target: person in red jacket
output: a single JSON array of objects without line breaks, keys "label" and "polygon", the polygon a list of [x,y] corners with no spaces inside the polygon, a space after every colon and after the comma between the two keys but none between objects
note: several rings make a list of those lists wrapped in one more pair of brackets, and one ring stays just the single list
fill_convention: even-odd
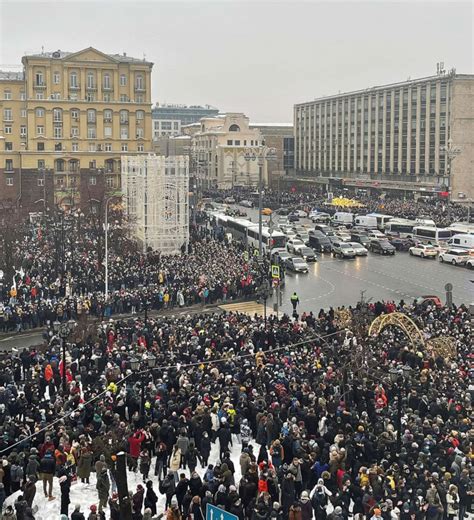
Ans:
[{"label": "person in red jacket", "polygon": [[130,471],[137,471],[138,461],[137,463],[141,450],[141,443],[145,440],[145,436],[142,430],[138,430],[138,431],[128,438],[130,459],[129,460],[129,467]]}]

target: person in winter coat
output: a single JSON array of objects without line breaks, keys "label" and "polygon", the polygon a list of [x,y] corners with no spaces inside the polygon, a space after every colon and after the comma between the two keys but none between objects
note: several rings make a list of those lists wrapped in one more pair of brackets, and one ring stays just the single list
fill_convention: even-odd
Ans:
[{"label": "person in winter coat", "polygon": [[68,510],[70,502],[70,497],[71,477],[66,471],[62,471],[59,477],[59,481],[61,493],[61,501],[60,510],[61,514],[68,515]]},{"label": "person in winter coat", "polygon": [[185,461],[189,468],[191,475],[195,470],[197,465],[198,459],[202,466],[203,464],[203,460],[201,456],[195,446],[194,442],[190,442],[189,447],[185,455]]},{"label": "person in winter coat", "polygon": [[248,419],[243,419],[240,428],[240,434],[242,445],[243,449],[244,448],[249,445],[250,442],[252,437],[252,433],[251,428],[248,423]]},{"label": "person in winter coat", "polygon": [[170,506],[167,509],[165,515],[165,520],[182,520],[182,515],[176,498],[172,498]]},{"label": "person in winter coat", "polygon": [[229,509],[229,512],[234,515],[240,520],[244,520],[245,516],[243,507],[242,502],[240,498],[233,502],[232,503]]},{"label": "person in winter coat", "polygon": [[201,508],[201,500],[199,496],[194,496],[190,505],[189,509],[189,513],[191,520],[205,520],[205,515]]},{"label": "person in winter coat", "polygon": [[228,422],[224,416],[221,420],[221,426],[218,431],[217,434],[219,440],[220,452],[219,451],[221,460],[228,450],[229,452],[229,444],[232,445],[231,431]]},{"label": "person in winter coat", "polygon": [[157,504],[158,498],[154,490],[153,489],[153,485],[152,481],[148,481],[146,484],[146,493],[144,503],[145,508],[149,508],[150,509],[153,516],[155,516],[157,511]]},{"label": "person in winter coat", "polygon": [[288,515],[289,520],[302,520],[302,509],[300,503],[296,503],[291,506],[290,505],[289,513],[289,517]]},{"label": "person in winter coat", "polygon": [[273,466],[277,469],[282,465],[284,456],[283,449],[283,447],[282,447],[279,439],[276,439],[272,444],[270,448],[270,455]]},{"label": "person in winter coat", "polygon": [[27,502],[24,499],[23,495],[20,494],[17,498],[14,503],[15,510],[16,512],[17,520],[24,520],[25,516],[26,510],[28,506]]},{"label": "person in winter coat", "polygon": [[170,458],[169,467],[171,473],[176,482],[177,480],[177,473],[180,468],[181,464],[181,452],[178,446],[175,444]]},{"label": "person in winter coat", "polygon": [[204,430],[201,440],[200,453],[202,458],[202,462],[201,463],[203,467],[208,465],[208,462],[211,450],[211,441],[207,432],[205,431]]},{"label": "person in winter coat", "polygon": [[165,478],[167,473],[167,461],[168,455],[167,451],[166,446],[163,442],[160,442],[158,448],[156,452],[156,459],[154,475],[158,477],[159,482],[160,481]]},{"label": "person in winter coat", "polygon": [[132,510],[134,515],[137,516],[141,514],[141,510],[143,506],[144,499],[144,495],[145,491],[142,485],[138,483],[136,492],[133,494],[132,501]]},{"label": "person in winter coat", "polygon": [[85,520],[85,518],[84,513],[83,513],[80,511],[81,507],[80,505],[76,505],[74,510],[72,514],[71,515],[71,520]]},{"label": "person in winter coat", "polygon": [[287,517],[290,508],[293,504],[295,500],[295,488],[294,477],[291,473],[287,473],[284,478],[281,487],[281,499],[282,509],[284,517]]},{"label": "person in winter coat", "polygon": [[[2,511],[4,502],[6,498],[6,494],[5,491],[4,486],[1,482],[0,485],[0,511]],[[34,489],[35,489],[36,492],[36,486]]]},{"label": "person in winter coat", "polygon": [[146,437],[142,430],[137,430],[133,435],[128,438],[129,450],[129,456],[130,454],[129,463],[129,467],[130,471],[136,471],[138,466],[138,460],[141,450],[141,446]]},{"label": "person in winter coat", "polygon": [[26,470],[25,473],[27,477],[31,475],[34,475],[37,479],[39,476],[39,471],[40,463],[36,454],[33,453],[29,455],[28,462],[26,466]]},{"label": "person in winter coat", "polygon": [[107,502],[109,497],[110,483],[109,478],[107,472],[107,468],[103,468],[101,472],[97,477],[96,490],[97,488],[99,503],[99,512],[103,511],[103,508],[107,506]]},{"label": "person in winter coat", "polygon": [[300,502],[301,512],[302,516],[302,520],[311,520],[313,515],[312,505],[310,499],[309,494],[307,491],[303,491],[301,495]]},{"label": "person in winter coat", "polygon": [[174,475],[172,473],[168,473],[167,477],[161,482],[159,489],[160,493],[165,494],[166,498],[165,509],[171,504],[171,499],[175,493],[176,488]]},{"label": "person in winter coat", "polygon": [[195,471],[191,474],[191,477],[189,481],[189,489],[192,496],[198,495],[201,496],[202,492],[203,484],[201,478],[198,473]]},{"label": "person in winter coat", "polygon": [[87,482],[85,483],[89,484],[89,480],[92,467],[93,456],[91,451],[85,447],[81,452],[78,460],[77,467],[77,477],[80,478],[82,483]]},{"label": "person in winter coat", "polygon": [[178,507],[181,512],[182,512],[182,505],[183,499],[185,495],[188,490],[189,484],[189,482],[184,473],[180,473],[180,478],[176,486],[176,498],[178,503]]},{"label": "person in winter coat", "polygon": [[449,487],[448,493],[446,495],[447,509],[447,513],[449,520],[452,520],[458,516],[459,512],[459,498],[458,489],[456,485],[452,484]]},{"label": "person in winter coat", "polygon": [[239,461],[240,466],[241,470],[241,474],[242,476],[246,474],[249,468],[251,463],[251,459],[250,456],[248,452],[248,448],[244,448],[240,456]]},{"label": "person in winter coat", "polygon": [[11,491],[12,493],[17,491],[20,489],[22,480],[23,478],[23,470],[22,466],[16,461],[12,463],[11,468]]},{"label": "person in winter coat", "polygon": [[99,515],[97,512],[97,506],[94,504],[90,506],[90,512],[87,520],[101,520]]},{"label": "person in winter coat", "polygon": [[219,484],[218,490],[215,495],[214,498],[214,505],[223,509],[227,509],[229,506],[229,498],[225,487],[222,483],[220,486]]},{"label": "person in winter coat", "polygon": [[180,433],[176,442],[176,444],[179,449],[181,453],[181,462],[180,467],[184,469],[186,469],[186,455],[189,448],[190,444],[189,438],[186,435],[185,430],[182,430]]},{"label": "person in winter coat", "polygon": [[1,518],[1,520],[17,520],[17,517],[13,509],[13,506],[9,505],[5,510]]},{"label": "person in winter coat", "polygon": [[47,451],[45,455],[41,460],[39,469],[41,477],[43,484],[43,490],[45,495],[49,500],[53,500],[52,489],[53,491],[53,477],[55,473],[56,469],[56,463],[51,451]]},{"label": "person in winter coat", "polygon": [[139,468],[141,475],[142,473],[143,483],[147,482],[150,468],[151,460],[149,453],[147,449],[143,449],[140,453],[140,461]]}]

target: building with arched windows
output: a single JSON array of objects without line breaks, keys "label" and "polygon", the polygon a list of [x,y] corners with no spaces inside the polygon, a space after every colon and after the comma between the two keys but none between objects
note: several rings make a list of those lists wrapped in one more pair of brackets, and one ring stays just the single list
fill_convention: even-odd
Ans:
[{"label": "building with arched windows", "polygon": [[0,128],[0,201],[7,200],[23,212],[38,211],[56,204],[65,207],[78,206],[96,211],[104,196],[120,192],[121,154],[137,155],[150,153],[152,138],[151,107],[151,71],[154,63],[122,54],[107,54],[90,47],[78,52],[58,51],[27,55],[22,58],[23,72],[0,72],[0,113],[3,117],[3,124]]}]

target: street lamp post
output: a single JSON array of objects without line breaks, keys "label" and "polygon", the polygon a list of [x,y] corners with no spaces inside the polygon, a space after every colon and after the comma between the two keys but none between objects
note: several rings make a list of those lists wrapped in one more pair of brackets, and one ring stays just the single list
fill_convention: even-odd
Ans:
[{"label": "street lamp post", "polygon": [[262,216],[263,204],[263,166],[266,161],[276,159],[276,152],[275,148],[269,147],[263,144],[256,147],[245,148],[244,155],[246,161],[254,161],[258,159],[259,176],[258,179],[259,205],[259,258],[262,258],[263,254],[262,232],[263,222]]},{"label": "street lamp post", "polygon": [[397,418],[396,422],[397,434],[397,453],[399,454],[401,451],[401,432],[402,424],[401,426],[402,410],[402,391],[406,382],[410,379],[412,370],[410,366],[405,365],[399,369],[393,368],[389,370],[389,374],[391,382],[392,382],[397,390]]},{"label": "street lamp post", "polygon": [[62,386],[63,394],[65,395],[67,390],[66,367],[66,341],[68,337],[73,331],[77,325],[75,320],[71,319],[66,322],[61,323],[58,321],[53,322],[53,329],[55,333],[59,334],[61,342],[62,358]]},{"label": "street lamp post", "polygon": [[453,159],[461,153],[461,149],[453,145],[453,141],[451,137],[448,140],[447,146],[441,146],[440,151],[444,153],[446,157],[447,161],[447,165],[448,187],[448,217],[450,220],[451,216],[450,200],[451,186],[450,176],[451,174],[451,166]]}]

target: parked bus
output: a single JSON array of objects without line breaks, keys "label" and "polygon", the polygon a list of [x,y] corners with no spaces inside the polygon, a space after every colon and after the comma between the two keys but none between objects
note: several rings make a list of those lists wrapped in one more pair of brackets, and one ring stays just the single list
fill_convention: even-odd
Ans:
[{"label": "parked bus", "polygon": [[457,222],[457,223],[450,224],[449,229],[451,229],[453,235],[458,234],[465,234],[474,235],[474,225],[466,222]]},{"label": "parked bus", "polygon": [[367,217],[375,217],[377,221],[377,227],[380,231],[384,231],[385,227],[385,224],[389,222],[390,220],[394,218],[393,216],[384,214],[376,213],[370,213],[365,216]]},{"label": "parked bus", "polygon": [[247,244],[247,231],[249,227],[255,226],[255,223],[251,222],[250,220],[231,217],[228,217],[225,226],[227,231],[232,234],[233,238],[236,240],[242,240],[244,244]]},{"label": "parked bus", "polygon": [[[264,252],[269,252],[275,248],[285,248],[287,239],[286,235],[279,231],[274,231],[270,234],[270,229],[267,227],[262,227],[262,245]],[[258,250],[259,244],[259,229],[258,225],[253,224],[247,231],[247,244]]]},{"label": "parked bus", "polygon": [[448,228],[438,228],[430,226],[416,226],[413,230],[413,238],[417,239],[424,243],[435,245],[446,244],[452,235],[452,231]]},{"label": "parked bus", "polygon": [[414,232],[413,231],[417,224],[416,222],[408,219],[393,219],[388,222],[385,226],[385,232],[389,234],[397,235],[401,238],[409,238],[413,237]]}]

